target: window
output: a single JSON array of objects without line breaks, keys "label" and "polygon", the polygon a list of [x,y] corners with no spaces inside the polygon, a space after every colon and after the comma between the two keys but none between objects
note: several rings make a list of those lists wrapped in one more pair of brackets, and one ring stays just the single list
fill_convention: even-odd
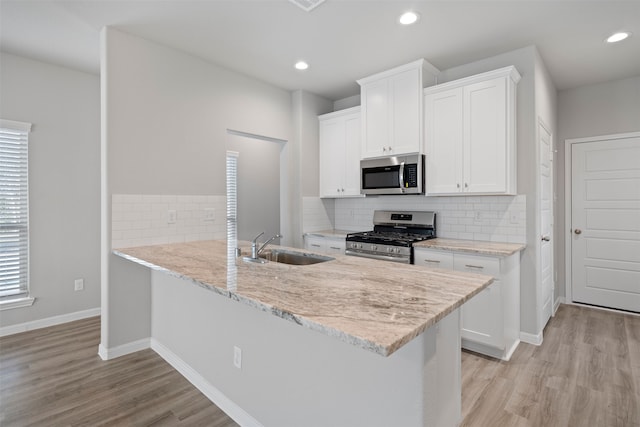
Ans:
[{"label": "window", "polygon": [[10,308],[29,305],[34,301],[29,296],[29,245],[28,185],[28,140],[31,124],[0,119],[0,309]]}]

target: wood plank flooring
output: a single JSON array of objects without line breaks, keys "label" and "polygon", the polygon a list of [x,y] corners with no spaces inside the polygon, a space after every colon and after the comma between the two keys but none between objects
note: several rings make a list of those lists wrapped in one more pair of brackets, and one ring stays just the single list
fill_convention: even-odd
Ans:
[{"label": "wood plank flooring", "polygon": [[194,426],[223,427],[238,426],[233,421],[152,350],[146,350],[109,361],[102,361],[97,354],[101,320],[97,317],[0,338],[0,427],[48,426]]},{"label": "wood plank flooring", "polygon": [[[462,353],[462,394],[463,426],[483,427],[594,426],[640,427],[640,317],[563,304],[545,329],[544,342],[540,347],[521,344],[509,363],[467,352]],[[93,318],[0,338],[0,426],[198,426],[225,427],[238,425],[151,350],[147,350],[109,361],[102,361],[97,354],[100,329],[100,318]]]},{"label": "wood plank flooring", "polygon": [[571,305],[562,305],[544,330],[544,343],[540,346],[521,344],[508,363],[464,351],[462,355],[462,392],[463,426],[531,426],[640,427],[640,317]]}]

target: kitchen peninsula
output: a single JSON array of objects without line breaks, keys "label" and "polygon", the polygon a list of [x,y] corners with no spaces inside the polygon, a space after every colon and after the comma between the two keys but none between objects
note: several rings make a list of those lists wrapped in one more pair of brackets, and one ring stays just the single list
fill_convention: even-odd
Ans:
[{"label": "kitchen peninsula", "polygon": [[295,266],[272,262],[265,264],[243,263],[223,240],[198,242],[120,249],[113,252],[118,256],[151,268],[151,346],[242,425],[369,426],[379,425],[426,426],[456,425],[460,420],[460,306],[492,282],[491,276],[409,266],[338,255],[334,260],[313,265]]}]

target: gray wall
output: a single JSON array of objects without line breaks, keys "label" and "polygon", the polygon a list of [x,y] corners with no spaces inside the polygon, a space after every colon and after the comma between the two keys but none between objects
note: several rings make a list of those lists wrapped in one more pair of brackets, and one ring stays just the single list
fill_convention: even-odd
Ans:
[{"label": "gray wall", "polygon": [[317,116],[332,111],[332,102],[326,99],[310,93],[298,90],[292,93],[292,120],[294,132],[294,141],[290,154],[298,161],[289,162],[289,177],[299,177],[293,180],[288,178],[290,200],[288,200],[289,216],[288,228],[285,232],[283,244],[290,246],[299,247],[303,246],[302,236],[303,232],[303,213],[302,198],[308,196],[319,196],[319,122]]},{"label": "gray wall", "polygon": [[564,206],[565,202],[565,140],[569,139],[613,134],[640,131],[640,76],[567,90],[558,92],[558,125],[556,176],[558,199],[556,206],[556,227],[557,233],[555,258],[558,271],[559,295],[565,296],[566,273],[564,236],[566,232],[564,224],[565,214]]},{"label": "gray wall", "polygon": [[[0,324],[4,327],[100,307],[100,124],[100,97],[98,76],[40,62],[14,55],[0,53],[0,118],[33,123],[29,144],[30,225],[30,291],[35,300],[34,306],[0,311]],[[85,278],[85,291],[74,291],[74,281],[78,278]]]},{"label": "gray wall", "polygon": [[[284,150],[293,153],[286,157],[295,166],[300,162],[293,149],[297,143],[292,136],[292,118],[291,93],[222,68],[179,51],[107,27],[102,34],[102,79],[103,149],[106,153],[106,167],[103,173],[103,216],[102,232],[105,237],[102,249],[102,350],[108,350],[149,336],[142,327],[135,336],[121,333],[127,325],[144,322],[148,325],[150,314],[145,304],[150,299],[148,278],[141,275],[122,284],[123,275],[114,270],[120,268],[109,258],[111,238],[110,234],[111,194],[224,195],[227,129],[289,141]],[[290,182],[299,182],[300,178],[293,169],[284,188],[285,197],[290,197]],[[141,291],[134,295],[126,290],[133,285]],[[136,305],[140,310],[119,310]]]}]

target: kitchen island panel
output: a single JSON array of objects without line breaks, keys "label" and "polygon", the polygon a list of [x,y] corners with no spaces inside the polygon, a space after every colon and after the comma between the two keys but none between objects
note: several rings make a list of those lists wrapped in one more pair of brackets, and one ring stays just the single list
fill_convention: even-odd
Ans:
[{"label": "kitchen island panel", "polygon": [[[176,277],[154,271],[152,277],[152,347],[178,368],[197,374],[201,390],[241,425],[266,426],[391,426],[437,426],[456,425],[460,419],[459,310],[455,310],[388,357],[382,357],[321,333],[300,327],[289,321],[242,304]],[[233,346],[242,349],[242,367],[238,369],[233,366]]]}]

